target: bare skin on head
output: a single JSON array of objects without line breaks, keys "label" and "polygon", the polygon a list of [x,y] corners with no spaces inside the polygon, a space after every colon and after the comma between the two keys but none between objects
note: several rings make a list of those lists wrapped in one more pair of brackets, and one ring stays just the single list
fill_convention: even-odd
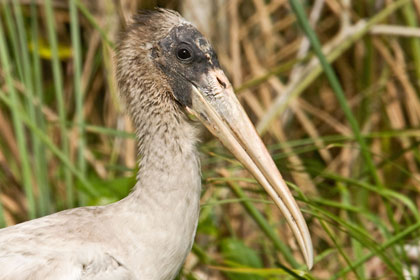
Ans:
[{"label": "bare skin on head", "polygon": [[131,194],[119,202],[105,206],[76,208],[0,230],[0,279],[173,279],[181,267],[192,246],[198,221],[201,185],[199,160],[196,147],[197,135],[195,124],[188,118],[188,114],[194,114],[250,171],[274,200],[284,214],[296,237],[308,267],[312,266],[312,245],[304,219],[270,156],[235,96],[230,83],[221,69],[214,51],[207,39],[191,24],[186,21],[176,12],[159,9],[140,13],[121,39],[118,49],[117,62],[119,87],[135,126],[141,158],[137,181]]}]

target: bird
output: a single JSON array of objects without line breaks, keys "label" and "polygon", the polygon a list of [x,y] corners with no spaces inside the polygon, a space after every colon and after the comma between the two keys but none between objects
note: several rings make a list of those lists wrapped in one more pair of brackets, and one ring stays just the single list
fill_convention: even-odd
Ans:
[{"label": "bird", "polygon": [[121,200],[105,206],[90,206],[66,210],[9,227],[0,230],[0,279],[64,279],[68,280],[79,279],[137,279],[158,280],[175,279],[192,247],[197,227],[200,207],[201,179],[199,154],[197,149],[198,131],[197,124],[201,122],[250,172],[271,197],[284,215],[297,240],[308,269],[313,265],[313,249],[310,235],[304,218],[271,157],[241,105],[236,97],[232,86],[219,64],[215,50],[194,25],[186,20],[176,11],[158,8],[138,12],[120,37],[116,53],[116,72],[120,94],[132,119],[138,144],[139,166],[136,182],[130,194]]}]

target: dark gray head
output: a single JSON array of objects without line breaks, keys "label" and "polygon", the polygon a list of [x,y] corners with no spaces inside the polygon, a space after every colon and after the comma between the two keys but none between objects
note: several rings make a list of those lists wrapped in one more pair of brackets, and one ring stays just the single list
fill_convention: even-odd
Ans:
[{"label": "dark gray head", "polygon": [[[190,23],[181,17],[177,12],[164,9],[142,11],[134,17],[134,22],[125,33],[118,48],[118,78],[122,94],[128,99],[129,107],[133,101],[137,106],[140,99],[159,98],[166,98],[168,94],[180,105],[184,107],[192,105],[192,85],[206,92],[219,92],[228,86],[229,82],[221,69],[215,51],[205,37]],[[160,96],[153,95],[143,92],[130,92],[134,83],[142,84],[144,88],[160,90]]]}]

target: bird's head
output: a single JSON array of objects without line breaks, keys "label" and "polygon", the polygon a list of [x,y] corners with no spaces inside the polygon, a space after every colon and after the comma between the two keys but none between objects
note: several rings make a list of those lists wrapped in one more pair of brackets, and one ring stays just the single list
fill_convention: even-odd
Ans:
[{"label": "bird's head", "polygon": [[[120,90],[128,102],[128,106],[131,110],[139,104],[145,106],[165,100],[170,100],[185,112],[193,115],[205,125],[211,133],[215,135],[255,177],[271,197],[283,213],[295,235],[307,265],[311,268],[313,256],[311,240],[305,221],[295,201],[268,152],[236,97],[229,81],[220,66],[215,52],[206,38],[190,23],[185,20],[177,12],[161,9],[149,11],[144,11],[137,15],[122,39],[118,51],[118,75]],[[144,102],[146,94],[148,102]]]},{"label": "bird's head", "polygon": [[[118,74],[120,86],[124,86],[133,82],[148,84],[143,88],[151,88],[158,80],[160,88],[166,88],[166,93],[171,95],[183,108],[191,107],[194,87],[206,93],[210,97],[214,97],[232,86],[221,69],[215,52],[208,40],[190,23],[181,17],[177,12],[165,9],[143,10],[134,17],[134,22],[128,29],[120,43],[118,54]],[[130,97],[130,91],[125,90],[122,91],[131,102],[143,97],[136,93]]]}]

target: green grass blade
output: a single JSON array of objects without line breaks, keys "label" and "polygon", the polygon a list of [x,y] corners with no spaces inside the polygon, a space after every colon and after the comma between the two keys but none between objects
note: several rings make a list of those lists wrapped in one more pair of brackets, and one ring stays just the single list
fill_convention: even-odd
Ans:
[{"label": "green grass blade", "polygon": [[[38,11],[38,6],[34,0],[31,3],[30,11],[31,17],[31,40],[33,49],[32,50],[32,67],[33,65],[32,73],[34,85],[34,95],[29,97],[29,99],[36,96],[39,101],[40,106],[36,106],[35,111],[35,121],[40,129],[45,132],[46,128],[45,121],[41,106],[44,104],[44,97],[42,83],[42,73],[41,60],[39,54],[39,40]],[[48,165],[46,153],[47,151],[45,145],[33,134],[32,134],[38,143],[36,151],[34,151],[37,166],[35,167],[39,185],[39,214],[42,216],[51,213],[54,208],[51,197],[50,185],[48,179]],[[34,104],[33,100],[27,100],[32,104]]]},{"label": "green grass blade", "polygon": [[[63,164],[69,171],[73,173],[76,178],[80,181],[85,193],[94,198],[101,196],[99,193],[85,176],[75,167],[66,154],[55,145],[47,134],[37,127],[37,124],[32,121],[26,114],[26,113],[20,105],[14,103],[11,97],[7,97],[5,93],[0,90],[0,99],[9,107],[11,111],[18,113],[21,121],[33,131],[45,145]],[[0,48],[2,42],[0,40]]]},{"label": "green grass blade", "polygon": [[6,225],[6,221],[4,215],[4,211],[2,202],[0,200],[0,228],[6,227],[7,223]]},{"label": "green grass blade", "polygon": [[[22,57],[19,52],[19,44],[16,26],[14,22],[12,12],[10,6],[10,5],[5,2],[2,2],[2,9],[4,16],[5,22],[10,40],[11,46],[10,54],[11,54],[13,58],[16,62],[14,66],[16,68],[17,74],[20,80],[24,80],[24,76],[22,67],[23,63],[22,61]],[[6,30],[4,30],[4,34],[6,37]]]},{"label": "green grass blade", "polygon": [[[26,143],[26,139],[24,130],[24,126],[22,122],[21,116],[17,111],[11,110],[12,118],[19,151],[22,170],[23,184],[28,205],[29,217],[30,219],[36,218],[36,209],[35,200],[33,192],[31,169],[31,165],[29,159],[29,154]],[[5,40],[5,36],[3,26],[0,20],[0,57],[3,70],[8,91],[9,91],[11,104],[16,107],[20,102],[14,87],[11,65],[9,58],[8,49]]]},{"label": "green grass blade", "polygon": [[[420,229],[420,222],[418,222],[406,228],[397,234],[390,238],[385,242],[378,248],[381,252],[400,242],[405,238],[412,234]],[[364,263],[374,256],[375,256],[375,252],[370,252],[372,253],[367,254],[353,263],[352,262],[351,267],[356,268]],[[342,279],[343,276],[348,273],[351,269],[350,267],[346,267],[340,271],[335,275],[331,279],[331,280]]]},{"label": "green grass blade", "polygon": [[[264,134],[267,130],[274,119],[281,113],[282,113],[291,100],[301,94],[322,72],[322,67],[318,64],[312,71],[305,76],[291,93],[289,98],[285,102],[281,99],[276,99],[274,103],[265,115],[259,122],[256,128],[260,134]],[[389,5],[373,17],[369,19],[363,27],[352,35],[347,37],[341,44],[328,55],[328,60],[330,63],[338,58],[342,54],[367,34],[370,29],[376,24],[382,21],[387,17],[405,4],[411,0],[399,0]]]},{"label": "green grass blade", "polygon": [[[418,38],[413,38],[415,37],[409,39],[409,45],[414,66],[416,81],[416,85],[419,90],[420,88],[420,39]],[[418,15],[416,15],[416,13],[412,3],[409,3],[403,7],[401,11],[403,15],[404,19],[407,24],[407,26],[412,27],[418,28],[419,24],[418,19]]]},{"label": "green grass blade", "polygon": [[340,83],[335,75],[334,71],[322,52],[321,45],[306,16],[302,6],[298,0],[289,0],[290,4],[297,17],[297,19],[309,40],[314,51],[320,62],[340,105],[351,127],[357,141],[361,148],[361,152],[369,170],[373,180],[378,187],[383,187],[368,147],[364,138],[362,137],[359,126],[354,116],[346,99],[346,97]]},{"label": "green grass blade", "polygon": [[345,252],[344,251],[342,247],[339,243],[338,239],[329,228],[325,221],[321,220],[320,219],[320,223],[322,227],[329,237],[333,242],[338,251],[343,258],[352,270],[357,279],[361,279],[361,274],[355,268],[351,266],[351,262],[349,258]]},{"label": "green grass blade", "polygon": [[[62,147],[62,149],[65,155],[70,159],[68,138],[66,124],[66,111],[64,103],[64,97],[62,76],[62,72],[60,64],[60,60],[58,50],[57,35],[55,29],[54,13],[51,0],[46,0],[44,4],[45,11],[47,24],[48,33],[48,37],[52,55],[52,66],[54,81],[54,88],[58,110]],[[67,207],[71,208],[75,205],[74,198],[74,191],[73,182],[71,174],[66,167],[63,171],[64,175],[64,179],[66,187],[66,195]]]},{"label": "green grass blade", "polygon": [[82,13],[86,18],[94,27],[100,34],[104,42],[106,42],[110,47],[114,49],[115,48],[115,44],[109,39],[107,34],[98,24],[93,16],[85,6],[84,4],[79,1],[81,0],[74,0],[74,2]]},{"label": "green grass blade", "polygon": [[[367,232],[365,228],[359,225],[353,223],[349,221],[343,219],[330,212],[318,207],[309,202],[307,202],[313,209],[312,214],[316,217],[321,220],[327,221],[336,227],[335,223],[338,223],[340,229],[345,231],[346,235],[350,237],[355,239],[362,244],[364,248],[369,250],[373,252],[377,256],[386,264],[388,268],[398,275],[401,275],[401,265],[396,263],[396,261],[392,259],[380,249],[380,246],[377,242],[373,237],[370,232]],[[357,268],[359,266],[352,265],[353,269]]]},{"label": "green grass blade", "polygon": [[[84,155],[85,145],[86,147],[85,132],[85,125],[83,111],[83,96],[81,84],[82,58],[82,54],[80,38],[80,30],[79,26],[78,13],[75,0],[71,0],[69,3],[70,7],[71,33],[72,48],[73,52],[74,78],[74,91],[76,107],[76,122],[78,130],[77,160],[77,165],[79,169],[82,174],[86,174],[86,163]],[[79,196],[79,200],[84,200],[82,196]]]},{"label": "green grass blade", "polygon": [[[32,71],[33,67],[30,58],[28,46],[27,31],[24,24],[24,18],[22,13],[21,6],[18,1],[14,1],[13,7],[17,26],[19,46],[23,72],[23,83],[25,87],[25,99],[26,108],[31,119],[37,120],[37,115],[36,108],[32,101],[34,94],[34,85]],[[41,148],[41,143],[31,130],[27,137],[31,138],[33,154],[32,156],[34,168],[34,173],[37,174],[33,179],[39,189],[38,204],[39,213],[38,214],[42,216],[47,214],[50,206],[49,193],[45,187],[45,174],[41,175],[43,167],[47,163],[45,163]]]},{"label": "green grass blade", "polygon": [[274,229],[272,228],[264,217],[250,201],[243,191],[236,183],[231,181],[229,185],[237,197],[242,200],[241,204],[242,204],[248,213],[254,220],[260,228],[265,234],[272,242],[275,248],[280,251],[288,262],[295,268],[299,267],[299,265],[293,256],[288,246],[284,244],[278,236]]}]

